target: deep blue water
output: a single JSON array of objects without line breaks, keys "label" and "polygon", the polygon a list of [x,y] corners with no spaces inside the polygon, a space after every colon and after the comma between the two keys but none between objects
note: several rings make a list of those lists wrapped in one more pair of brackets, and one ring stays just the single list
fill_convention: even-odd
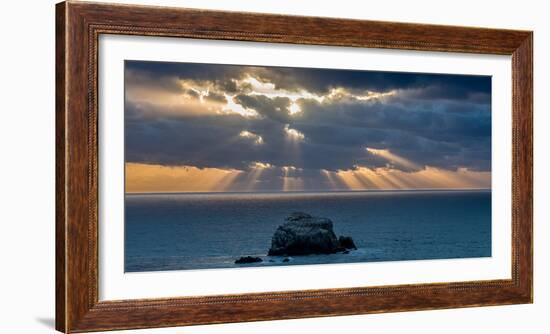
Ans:
[{"label": "deep blue water", "polygon": [[[126,195],[125,214],[125,272],[218,268],[233,268],[241,266],[258,266],[335,263],[483,257],[491,257],[491,191],[399,191],[393,192],[294,193],[244,194],[178,194]],[[291,257],[290,262],[282,263],[283,257],[266,257],[273,233],[289,214],[295,211],[303,211],[313,215],[330,218],[334,223],[335,234],[352,236],[359,249],[348,254],[300,256]],[[235,259],[247,255],[263,257],[264,262],[250,265],[234,265]]]}]

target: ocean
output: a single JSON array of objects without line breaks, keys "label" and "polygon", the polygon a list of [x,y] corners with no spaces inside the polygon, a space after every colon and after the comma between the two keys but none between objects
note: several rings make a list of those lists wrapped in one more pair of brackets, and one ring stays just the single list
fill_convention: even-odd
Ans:
[{"label": "ocean", "polygon": [[[490,190],[469,191],[375,191],[353,192],[297,193],[221,193],[127,194],[125,200],[125,272],[274,266],[385,261],[491,257],[491,194]],[[316,216],[329,218],[333,221],[335,234],[352,236],[358,249],[346,254],[314,255],[288,257],[289,262],[283,262],[285,257],[267,256],[273,233],[290,213],[300,211]],[[234,263],[236,259],[247,255],[261,257],[264,262],[238,265]]]}]

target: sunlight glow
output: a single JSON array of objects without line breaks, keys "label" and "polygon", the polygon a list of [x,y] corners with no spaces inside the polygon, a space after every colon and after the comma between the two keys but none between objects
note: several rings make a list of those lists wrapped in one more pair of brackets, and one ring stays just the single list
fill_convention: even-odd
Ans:
[{"label": "sunlight glow", "polygon": [[323,96],[319,96],[320,100],[322,103],[330,101],[346,99],[355,99],[361,101],[366,101],[380,99],[387,97],[396,95],[397,91],[394,90],[386,92],[365,91],[365,94],[355,94],[346,89],[342,87],[335,87],[337,88],[332,88],[328,94]]},{"label": "sunlight glow", "polygon": [[302,111],[297,102],[298,99],[309,99],[317,101],[319,103],[329,103],[330,101],[339,100],[347,98],[362,101],[374,100],[396,95],[397,91],[394,90],[386,92],[365,91],[363,94],[355,94],[342,87],[333,88],[325,95],[316,94],[303,89],[291,91],[276,88],[275,84],[269,82],[261,81],[250,75],[238,82],[238,86],[249,86],[251,91],[246,94],[251,95],[264,95],[270,98],[283,97],[291,100],[290,115],[294,115]]},{"label": "sunlight glow", "polygon": [[305,135],[301,132],[295,129],[290,128],[288,124],[286,124],[284,128],[284,130],[286,134],[289,139],[295,142],[299,141],[303,141],[305,139]]},{"label": "sunlight glow", "polygon": [[[290,116],[301,114],[302,110],[298,102],[299,99],[310,100],[314,100],[319,103],[329,103],[337,100],[346,99],[353,99],[361,101],[366,101],[380,99],[391,96],[396,95],[397,91],[382,92],[366,91],[364,94],[356,95],[342,87],[332,88],[328,94],[324,95],[316,94],[303,89],[295,91],[290,91],[276,88],[275,84],[268,82],[261,81],[256,78],[249,75],[248,77],[236,83],[242,87],[249,87],[250,91],[245,94],[252,96],[262,95],[272,99],[280,97],[290,99],[289,112]],[[233,101],[233,96],[226,95],[227,101],[227,105],[223,110],[230,110],[246,117],[259,115],[254,109],[246,109]]]},{"label": "sunlight glow", "polygon": [[272,93],[277,90],[276,89],[274,84],[269,82],[263,82],[252,76],[248,75],[246,78],[241,80],[239,84],[243,83],[250,86],[253,92],[259,94],[268,94]]},{"label": "sunlight glow", "polygon": [[193,90],[189,90],[196,93],[196,95],[177,93],[156,88],[144,87],[137,85],[126,88],[126,98],[134,104],[145,115],[165,114],[174,116],[181,115],[217,114],[226,104],[225,102],[205,100],[201,92]]},{"label": "sunlight glow", "polygon": [[299,105],[294,101],[290,104],[289,109],[289,111],[290,115],[294,115],[302,111]]},{"label": "sunlight glow", "polygon": [[289,172],[302,171],[302,169],[300,168],[294,167],[296,166],[285,166],[281,167],[281,170],[286,173]]},{"label": "sunlight glow", "polygon": [[271,168],[274,166],[268,163],[261,162],[255,161],[257,162],[253,162],[250,166],[250,168],[255,169],[266,169]]},{"label": "sunlight glow", "polygon": [[313,99],[320,103],[324,100],[324,97],[310,92],[306,90],[302,89],[295,91],[290,91],[282,89],[277,89],[273,83],[260,81],[254,77],[250,76],[236,83],[242,87],[249,86],[252,91],[245,93],[252,96],[257,95],[263,95],[271,99],[279,97],[290,99],[289,114],[292,115],[298,114],[302,111],[297,101],[300,99]]},{"label": "sunlight glow", "polygon": [[[305,189],[306,180],[310,180],[302,174],[303,169],[293,166],[287,166],[277,167],[269,163],[256,161],[251,163],[247,171],[231,169],[207,168],[199,168],[191,166],[167,166],[136,163],[126,163],[126,193],[172,192],[212,192],[235,191],[253,191],[262,188],[261,178],[264,173],[276,173],[279,169],[281,181],[279,191],[299,191]],[[408,172],[384,167],[378,168],[370,168],[363,166],[356,166],[351,169],[332,171],[321,169],[320,174],[325,180],[329,190],[353,190],[357,191],[374,189],[384,190],[407,189],[472,189],[491,188],[491,171],[472,171],[465,168],[460,168],[456,170],[446,170],[428,166],[420,170]]]},{"label": "sunlight glow", "polygon": [[335,172],[324,169],[321,169],[321,175],[323,175],[326,179],[329,185],[331,190],[339,190],[342,188],[338,179]]},{"label": "sunlight glow", "polygon": [[[416,171],[409,172],[388,168],[377,168],[373,169],[362,166],[356,166],[352,169],[346,170],[340,170],[334,173],[347,190],[386,189],[473,189],[490,188],[491,184],[491,171],[482,172],[473,171],[463,168],[454,171],[441,169],[428,166]],[[324,174],[328,177],[332,173],[327,170]]]},{"label": "sunlight glow", "polygon": [[381,99],[386,97],[393,96],[397,94],[397,91],[393,90],[392,91],[380,93],[380,92],[367,91],[367,95],[354,95],[354,98],[358,100],[365,101],[371,100],[374,99]]},{"label": "sunlight glow", "polygon": [[248,108],[244,108],[241,104],[235,103],[234,98],[236,96],[224,93],[224,95],[227,101],[227,104],[223,107],[222,111],[226,113],[233,113],[238,114],[244,117],[258,117],[259,115],[257,111],[253,109]]},{"label": "sunlight glow", "polygon": [[232,169],[206,168],[199,168],[191,166],[171,166],[155,165],[136,163],[126,163],[125,167],[126,171],[125,187],[127,193],[172,192],[219,192],[229,190],[237,177],[243,171]]},{"label": "sunlight glow", "polygon": [[301,177],[292,175],[289,174],[298,172],[303,170],[301,168],[297,168],[294,166],[284,166],[280,168],[283,172],[283,191],[298,191],[304,189],[304,181]]},{"label": "sunlight glow", "polygon": [[283,179],[283,191],[300,191],[304,189],[304,182],[302,178],[298,177],[284,176]]},{"label": "sunlight glow", "polygon": [[263,138],[261,136],[246,130],[240,132],[239,136],[243,138],[251,139],[255,145],[260,145],[264,144]]},{"label": "sunlight glow", "polygon": [[409,160],[393,153],[386,149],[376,149],[367,147],[366,150],[371,154],[379,156],[387,160],[391,163],[410,169],[416,170],[422,167]]},{"label": "sunlight glow", "polygon": [[[331,103],[337,100],[346,99],[353,99],[364,101],[395,95],[397,91],[383,92],[368,91],[356,95],[342,87],[334,88],[324,95],[308,91],[302,88],[290,91],[276,87],[274,83],[263,81],[249,74],[246,78],[239,80],[233,80],[238,88],[238,92],[230,93],[223,91],[212,82],[188,79],[178,79],[174,81],[182,91],[169,90],[163,87],[144,82],[144,79],[137,78],[129,79],[126,89],[126,98],[133,103],[151,104],[161,107],[163,111],[173,114],[191,115],[208,113],[221,114],[237,114],[247,118],[261,116],[254,108],[245,108],[233,99],[239,94],[244,94],[252,96],[262,95],[272,99],[280,97],[289,99],[288,114],[295,117],[303,112],[299,100],[313,100],[319,103]],[[210,94],[224,96],[226,101],[209,99]]]},{"label": "sunlight glow", "polygon": [[244,181],[245,185],[245,191],[251,191],[257,189],[259,181],[261,177],[265,170],[273,168],[273,165],[263,162],[259,162],[258,161],[251,163],[249,167],[250,171],[247,172],[246,177]]}]

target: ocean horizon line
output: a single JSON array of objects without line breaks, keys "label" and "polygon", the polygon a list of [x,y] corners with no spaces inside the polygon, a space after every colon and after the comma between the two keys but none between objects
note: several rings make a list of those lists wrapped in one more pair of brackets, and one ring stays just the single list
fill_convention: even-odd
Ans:
[{"label": "ocean horizon line", "polygon": [[436,188],[423,188],[419,189],[376,189],[354,190],[333,190],[325,191],[327,190],[318,191],[314,190],[296,191],[219,191],[197,192],[183,192],[179,191],[169,192],[125,192],[125,195],[131,196],[134,195],[198,195],[251,195],[255,194],[262,195],[271,194],[275,195],[307,194],[327,194],[366,193],[380,193],[403,192],[490,192],[492,188],[450,188],[446,189]]}]

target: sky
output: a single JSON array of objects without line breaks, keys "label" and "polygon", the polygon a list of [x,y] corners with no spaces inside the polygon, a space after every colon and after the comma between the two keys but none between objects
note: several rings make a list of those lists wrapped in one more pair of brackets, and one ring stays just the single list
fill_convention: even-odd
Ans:
[{"label": "sky", "polygon": [[385,189],[468,189],[491,188],[491,77],[483,76],[363,71],[352,70],[137,61],[125,61],[125,131],[126,191],[130,193],[141,192],[223,192],[330,191]]}]

